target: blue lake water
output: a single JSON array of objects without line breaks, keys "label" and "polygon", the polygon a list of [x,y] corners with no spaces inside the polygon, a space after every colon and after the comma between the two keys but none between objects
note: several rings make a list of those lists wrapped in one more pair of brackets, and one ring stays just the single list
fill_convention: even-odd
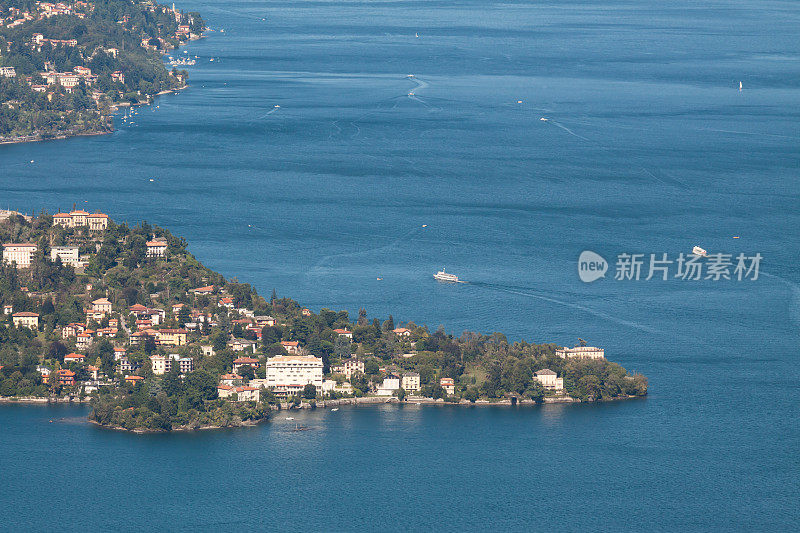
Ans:
[{"label": "blue lake water", "polygon": [[[317,308],[345,309],[446,328],[457,334],[466,329],[570,345],[579,337],[606,348],[607,357],[650,377],[651,395],[642,401],[610,405],[521,409],[362,408],[299,414],[314,431],[293,434],[282,417],[258,429],[136,438],[82,425],[82,408],[0,407],[0,471],[8,489],[0,492],[0,508],[18,508],[0,527],[46,530],[74,509],[72,529],[154,529],[169,519],[172,528],[358,529],[757,530],[790,530],[800,522],[798,371],[800,187],[800,8],[788,2],[572,2],[302,1],[186,2],[178,7],[200,11],[216,31],[187,49],[199,58],[186,91],[163,97],[108,136],[0,147],[0,208],[101,210],[132,223],[145,219],[186,237],[195,256],[215,270]],[[697,243],[711,252],[764,256],[757,281],[614,281],[614,263],[618,253],[687,253]],[[607,278],[587,285],[577,278],[577,256],[589,248],[612,263]],[[444,265],[471,284],[439,285],[430,276]]]}]

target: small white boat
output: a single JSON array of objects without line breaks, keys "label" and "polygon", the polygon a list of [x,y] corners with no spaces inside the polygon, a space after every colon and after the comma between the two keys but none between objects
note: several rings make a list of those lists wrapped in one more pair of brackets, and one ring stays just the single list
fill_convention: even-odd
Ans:
[{"label": "small white boat", "polygon": [[418,38],[419,38],[419,33],[417,33],[419,32],[415,33],[415,37]]},{"label": "small white boat", "polygon": [[740,80],[739,85],[739,91],[742,91],[743,85],[742,87],[742,83]]},{"label": "small white boat", "polygon": [[692,254],[697,256],[706,257],[707,255],[707,251],[702,248],[698,246],[694,246],[692,250]]},{"label": "small white boat", "polygon": [[214,61],[214,58],[210,58],[209,61],[212,62]]},{"label": "small white boat", "polygon": [[381,281],[384,279],[381,277],[377,277],[376,279],[377,281]]},{"label": "small white boat", "polygon": [[425,228],[429,225],[426,224],[423,224],[422,227]]},{"label": "small white boat", "polygon": [[152,178],[149,179],[150,182],[154,182],[154,179]]},{"label": "small white boat", "polygon": [[405,77],[409,78],[413,78],[415,77],[414,74],[409,74]]},{"label": "small white boat", "polygon": [[440,281],[451,282],[459,282],[459,278],[455,275],[450,273],[446,273],[444,268],[433,276],[436,280]]},{"label": "small white boat", "polygon": [[410,97],[415,95],[414,92],[409,92],[408,95]]},{"label": "small white boat", "polygon": [[280,105],[274,105],[274,108],[280,108]]},{"label": "small white boat", "polygon": [[294,420],[294,417],[286,417],[285,419],[289,421]]},{"label": "small white boat", "polygon": [[338,406],[337,408],[335,408],[331,409],[331,412],[335,412],[339,410]]},{"label": "small white boat", "polygon": [[522,100],[518,100],[517,103],[517,104],[521,104],[523,103]]},{"label": "small white boat", "polygon": [[544,121],[547,122],[548,120],[547,118],[543,117],[542,118],[541,116],[540,121]]}]

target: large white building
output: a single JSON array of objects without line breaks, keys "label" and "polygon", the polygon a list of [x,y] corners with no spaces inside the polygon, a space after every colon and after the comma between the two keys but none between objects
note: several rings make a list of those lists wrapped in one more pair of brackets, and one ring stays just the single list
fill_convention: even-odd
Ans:
[{"label": "large white building", "polygon": [[50,253],[50,257],[51,261],[55,261],[58,257],[64,265],[78,266],[81,262],[79,256],[79,250],[78,246],[52,246]]},{"label": "large white building", "polygon": [[283,356],[279,355],[268,359],[266,363],[266,374],[267,386],[272,388],[277,396],[288,396],[300,394],[305,386],[310,383],[316,387],[318,395],[322,393],[323,379],[323,359],[312,356],[305,356],[293,355]]},{"label": "large white building", "polygon": [[535,379],[546,389],[559,392],[564,390],[563,378],[558,378],[556,372],[549,369],[543,369],[535,372]]},{"label": "large white building", "polygon": [[15,263],[17,268],[27,268],[31,265],[33,257],[37,250],[37,245],[32,243],[11,243],[7,244],[3,244],[3,261],[8,264]]},{"label": "large white building", "polygon": [[600,359],[604,359],[604,349],[595,347],[583,346],[571,348],[563,348],[555,350],[556,355],[562,358],[577,358]]}]

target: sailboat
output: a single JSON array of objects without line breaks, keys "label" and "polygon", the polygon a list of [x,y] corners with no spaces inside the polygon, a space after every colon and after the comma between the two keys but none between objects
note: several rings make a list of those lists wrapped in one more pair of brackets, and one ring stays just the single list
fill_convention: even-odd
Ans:
[{"label": "sailboat", "polygon": [[739,85],[739,91],[742,91],[743,85],[742,87],[742,83],[740,80]]}]

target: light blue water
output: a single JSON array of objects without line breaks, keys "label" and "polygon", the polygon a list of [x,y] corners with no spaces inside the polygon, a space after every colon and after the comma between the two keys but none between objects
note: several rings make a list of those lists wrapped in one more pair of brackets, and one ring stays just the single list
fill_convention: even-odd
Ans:
[{"label": "light blue water", "polygon": [[[179,7],[199,10],[217,32],[187,48],[200,57],[187,92],[163,97],[110,136],[0,147],[0,207],[104,210],[118,220],[149,220],[189,239],[191,251],[212,268],[316,308],[324,306],[438,326],[570,344],[580,337],[606,348],[609,358],[651,377],[651,397],[627,404],[529,410],[358,409],[308,414],[318,431],[290,435],[280,421],[246,432],[140,438],[47,422],[49,411],[0,407],[0,467],[16,490],[0,495],[1,506],[36,508],[44,530],[72,504],[92,509],[76,528],[149,529],[165,518],[208,529],[227,524],[297,529],[542,529],[546,523],[564,530],[788,529],[798,524],[798,333],[800,302],[798,259],[800,136],[800,7],[790,2],[644,3],[343,2],[326,2],[189,2]],[[575,272],[578,253],[589,248],[613,261],[620,252],[685,253],[696,243],[711,251],[764,255],[761,278],[754,282],[580,282]],[[444,266],[473,284],[437,285],[430,275]],[[43,509],[30,493],[40,484],[50,487],[56,503]],[[113,517],[100,501],[114,500]],[[86,473],[93,459],[103,468]]]}]

